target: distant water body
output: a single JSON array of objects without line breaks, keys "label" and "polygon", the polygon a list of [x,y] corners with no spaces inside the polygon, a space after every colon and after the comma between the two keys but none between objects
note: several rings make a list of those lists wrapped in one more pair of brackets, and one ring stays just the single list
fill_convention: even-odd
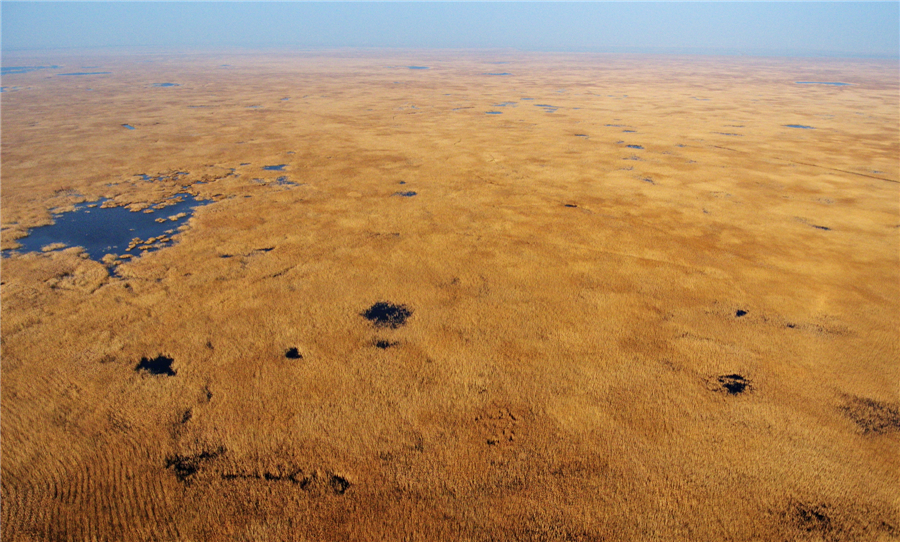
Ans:
[{"label": "distant water body", "polygon": [[795,82],[795,84],[821,85],[842,86],[849,86],[849,83],[839,82],[812,82],[804,81],[802,82]]},{"label": "distant water body", "polygon": [[55,74],[61,76],[76,76],[97,75],[101,75],[110,74],[113,72],[75,72],[71,73],[67,73]]},{"label": "distant water body", "polygon": [[27,73],[33,71],[44,69],[60,69],[62,66],[52,65],[50,66],[30,66],[8,67],[0,67],[0,75],[19,74]]}]

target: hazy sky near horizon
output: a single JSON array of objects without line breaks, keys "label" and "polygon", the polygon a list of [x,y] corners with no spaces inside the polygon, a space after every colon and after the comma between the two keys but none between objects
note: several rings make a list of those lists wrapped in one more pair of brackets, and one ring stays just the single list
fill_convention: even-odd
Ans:
[{"label": "hazy sky near horizon", "polygon": [[188,49],[281,47],[288,48],[378,47],[423,48],[507,48],[550,51],[607,51],[900,57],[900,2],[713,2],[580,2],[572,3],[550,2],[449,3],[429,2],[380,3],[376,2],[222,2],[1,2],[2,51],[61,48],[136,47]]}]

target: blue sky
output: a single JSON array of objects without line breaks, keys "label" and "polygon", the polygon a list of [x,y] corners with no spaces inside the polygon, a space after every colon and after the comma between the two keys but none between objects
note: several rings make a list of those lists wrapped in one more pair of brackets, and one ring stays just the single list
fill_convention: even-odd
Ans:
[{"label": "blue sky", "polygon": [[116,47],[143,47],[189,49],[280,47],[297,48],[342,47],[465,48],[507,48],[552,51],[612,51],[898,57],[900,49],[900,2],[851,3],[847,2],[663,2],[573,3],[551,2],[449,3],[427,2],[376,3],[200,2],[1,2],[2,15],[2,49],[6,52],[25,49]]}]

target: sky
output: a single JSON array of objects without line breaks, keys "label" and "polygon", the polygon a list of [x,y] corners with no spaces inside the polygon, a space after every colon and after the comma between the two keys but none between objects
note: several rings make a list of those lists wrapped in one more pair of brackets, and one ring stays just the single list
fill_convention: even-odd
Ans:
[{"label": "sky", "polygon": [[508,48],[532,51],[576,51],[875,57],[900,57],[900,2],[495,2],[402,2],[396,3],[360,2],[15,2],[0,1],[2,24],[2,51],[63,48],[132,47],[189,49],[244,48],[303,48],[385,47],[406,48]]}]

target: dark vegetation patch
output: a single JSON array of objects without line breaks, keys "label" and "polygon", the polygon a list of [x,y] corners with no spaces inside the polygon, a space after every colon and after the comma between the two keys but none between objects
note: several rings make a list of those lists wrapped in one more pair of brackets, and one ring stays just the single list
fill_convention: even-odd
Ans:
[{"label": "dark vegetation patch", "polygon": [[900,407],[896,404],[888,403],[866,398],[851,396],[844,405],[840,407],[841,411],[855,423],[856,423],[865,434],[884,434],[893,431],[900,431]]},{"label": "dark vegetation patch", "polygon": [[796,503],[793,507],[790,513],[791,521],[801,529],[809,533],[817,533],[821,535],[831,535],[834,528],[831,516],[831,512],[826,504],[821,504]]},{"label": "dark vegetation patch", "polygon": [[184,482],[189,482],[192,476],[199,472],[205,463],[218,457],[227,452],[223,445],[213,450],[204,450],[197,454],[189,455],[185,455],[177,454],[166,459],[166,468],[172,469],[179,481]]},{"label": "dark vegetation patch", "polygon": [[248,473],[244,472],[230,473],[222,473],[221,478],[225,480],[245,479],[254,480],[259,480],[273,482],[285,481],[300,485],[301,489],[306,489],[312,480],[309,476],[304,476],[303,471],[299,469],[293,472],[285,474],[279,473],[274,473],[269,471]]},{"label": "dark vegetation patch", "polygon": [[745,310],[739,309],[735,311],[735,317],[740,317],[744,316],[749,313]]},{"label": "dark vegetation patch", "polygon": [[348,490],[351,485],[349,481],[342,477],[338,475],[332,475],[330,478],[329,483],[333,491],[337,494],[342,495]]},{"label": "dark vegetation patch", "polygon": [[290,347],[285,353],[285,357],[288,359],[302,359],[302,356],[297,347]]},{"label": "dark vegetation patch", "polygon": [[[800,501],[792,499],[789,503],[784,514],[787,523],[793,525],[797,530],[806,534],[803,539],[819,540],[829,542],[841,542],[849,540],[872,540],[893,539],[897,529],[891,520],[885,521],[885,514],[877,508],[861,507],[854,505],[836,506],[832,503],[811,501]],[[893,512],[888,513],[893,516]],[[885,533],[888,537],[884,538]]]},{"label": "dark vegetation patch", "polygon": [[399,344],[398,342],[392,342],[385,339],[377,339],[372,342],[374,346],[380,349],[386,349],[395,346]]},{"label": "dark vegetation patch", "polygon": [[146,371],[154,375],[176,376],[176,371],[171,367],[174,359],[160,354],[158,357],[152,358],[143,357],[135,368],[136,371]]},{"label": "dark vegetation patch", "polygon": [[318,471],[307,474],[300,468],[289,472],[273,472],[268,470],[251,472],[233,472],[220,474],[221,479],[228,481],[241,480],[246,480],[266,482],[287,482],[298,486],[305,491],[311,491],[317,488],[326,488],[337,495],[344,495],[352,485],[346,478],[335,474],[323,474]]},{"label": "dark vegetation patch", "polygon": [[516,439],[521,419],[513,411],[506,407],[492,407],[481,411],[474,417],[474,421],[479,425],[485,438],[485,442],[490,446],[507,445],[513,444]]},{"label": "dark vegetation patch", "polygon": [[830,231],[831,229],[830,227],[822,226],[820,225],[810,224],[812,227],[826,231]]},{"label": "dark vegetation patch", "polygon": [[650,184],[654,184],[655,186],[655,182],[649,177],[645,177],[641,179],[644,182],[646,182]]},{"label": "dark vegetation patch", "polygon": [[741,375],[737,374],[729,374],[719,376],[715,379],[718,384],[718,391],[724,392],[730,395],[737,395],[751,390],[750,381]]},{"label": "dark vegetation patch", "polygon": [[377,327],[395,329],[404,325],[413,312],[404,305],[395,305],[388,302],[380,301],[374,304],[360,315],[372,322]]},{"label": "dark vegetation patch", "polygon": [[413,191],[406,191],[402,192],[396,192],[392,195],[394,196],[407,197],[412,197],[417,195],[417,192]]}]

